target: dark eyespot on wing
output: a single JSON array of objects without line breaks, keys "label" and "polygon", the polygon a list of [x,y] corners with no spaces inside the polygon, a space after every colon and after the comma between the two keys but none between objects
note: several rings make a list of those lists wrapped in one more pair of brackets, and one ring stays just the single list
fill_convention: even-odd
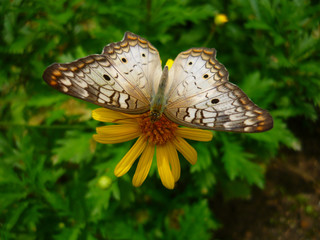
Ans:
[{"label": "dark eyespot on wing", "polygon": [[212,99],[211,102],[212,104],[216,104],[219,103],[219,99]]},{"label": "dark eyespot on wing", "polygon": [[105,80],[110,81],[111,79],[109,75],[105,74],[103,76]]}]

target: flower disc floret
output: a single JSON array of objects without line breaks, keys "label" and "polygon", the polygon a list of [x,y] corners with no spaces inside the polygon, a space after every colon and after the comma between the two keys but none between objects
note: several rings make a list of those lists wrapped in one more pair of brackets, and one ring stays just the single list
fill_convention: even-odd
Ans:
[{"label": "flower disc floret", "polygon": [[149,113],[144,113],[138,120],[139,125],[141,129],[142,134],[145,135],[148,140],[154,144],[158,145],[162,145],[171,140],[175,137],[176,129],[177,131],[178,126],[177,124],[169,120],[163,115],[156,121],[152,123]]}]

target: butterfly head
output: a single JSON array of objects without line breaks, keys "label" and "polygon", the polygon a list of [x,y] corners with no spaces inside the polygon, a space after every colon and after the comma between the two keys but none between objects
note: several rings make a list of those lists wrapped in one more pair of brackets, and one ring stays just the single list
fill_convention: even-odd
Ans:
[{"label": "butterfly head", "polygon": [[161,117],[162,113],[156,110],[154,110],[150,112],[150,116],[151,122],[155,122],[156,121]]}]

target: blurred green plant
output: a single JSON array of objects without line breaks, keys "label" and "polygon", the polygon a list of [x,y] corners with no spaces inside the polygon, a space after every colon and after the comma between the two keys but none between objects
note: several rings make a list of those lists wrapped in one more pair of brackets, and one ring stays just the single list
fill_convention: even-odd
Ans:
[{"label": "blurred green plant", "polygon": [[[300,150],[300,141],[288,127],[288,120],[298,116],[304,116],[306,125],[318,118],[317,109],[320,104],[320,70],[319,47],[320,30],[319,25],[320,5],[306,0],[289,1],[255,0],[221,1],[178,1],[150,0],[132,1],[72,0],[68,1],[38,0],[31,1],[14,0],[2,2],[0,6],[1,27],[0,50],[0,85],[1,93],[0,116],[0,239],[192,239],[213,239],[214,231],[221,226],[212,211],[209,203],[219,190],[225,199],[250,196],[252,185],[263,189],[265,168],[269,161],[276,156],[281,146]],[[191,167],[182,160],[182,176],[175,190],[169,191],[162,187],[153,165],[149,177],[142,187],[136,189],[131,186],[131,177],[127,176],[117,180],[113,173],[114,167],[130,147],[131,143],[112,145],[96,144],[91,138],[98,123],[90,119],[90,112],[95,106],[72,99],[49,88],[41,78],[44,69],[51,63],[71,61],[90,54],[99,53],[106,44],[120,40],[127,29],[148,39],[159,51],[164,62],[169,58],[174,58],[178,53],[191,47],[215,47],[218,51],[217,57],[230,71],[230,80],[238,85],[260,106],[269,110],[274,118],[274,129],[266,133],[250,134],[215,133],[213,141],[209,143],[193,143],[198,153],[198,163]],[[220,13],[225,13],[229,21],[224,24],[215,25],[214,18]]]}]

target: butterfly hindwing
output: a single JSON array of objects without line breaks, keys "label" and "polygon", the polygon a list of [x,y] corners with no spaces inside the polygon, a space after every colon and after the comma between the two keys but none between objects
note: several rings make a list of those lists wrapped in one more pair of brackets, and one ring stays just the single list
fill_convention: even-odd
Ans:
[{"label": "butterfly hindwing", "polygon": [[179,54],[170,70],[169,77],[170,84],[168,102],[165,112],[166,116],[173,121],[185,126],[223,131],[242,132],[258,132],[265,131],[273,127],[272,119],[269,113],[255,105],[240,88],[228,81],[228,73],[225,67],[215,59],[215,49],[197,48],[183,52]]}]

